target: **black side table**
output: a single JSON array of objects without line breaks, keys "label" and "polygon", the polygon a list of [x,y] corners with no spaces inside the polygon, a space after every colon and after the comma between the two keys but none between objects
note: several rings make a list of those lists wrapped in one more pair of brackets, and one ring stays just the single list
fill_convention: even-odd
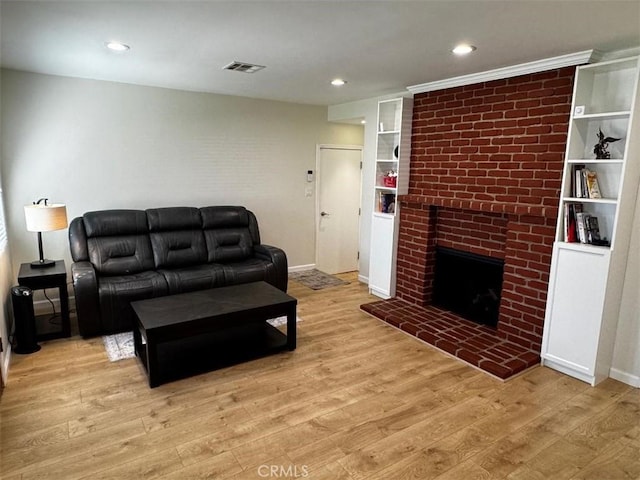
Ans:
[{"label": "black side table", "polygon": [[56,260],[54,267],[42,268],[32,268],[29,262],[21,264],[19,272],[18,281],[19,285],[28,287],[33,290],[55,288],[59,289],[61,328],[60,330],[52,329],[49,320],[52,315],[40,315],[36,317],[36,325],[37,339],[40,341],[48,340],[57,338],[70,337],[71,333],[70,328],[70,318],[69,313],[66,269],[64,260]]}]

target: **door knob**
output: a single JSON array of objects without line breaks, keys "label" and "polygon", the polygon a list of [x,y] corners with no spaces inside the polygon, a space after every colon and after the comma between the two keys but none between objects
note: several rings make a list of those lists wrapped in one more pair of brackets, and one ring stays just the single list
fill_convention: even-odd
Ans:
[{"label": "door knob", "polygon": [[322,213],[321,211],[321,216],[323,217],[331,215],[328,213],[323,211]]}]

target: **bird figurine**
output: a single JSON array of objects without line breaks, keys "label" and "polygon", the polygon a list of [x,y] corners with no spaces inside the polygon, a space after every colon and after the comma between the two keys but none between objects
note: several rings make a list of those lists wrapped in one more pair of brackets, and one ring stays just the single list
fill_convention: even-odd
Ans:
[{"label": "bird figurine", "polygon": [[620,138],[606,137],[605,136],[599,127],[598,138],[598,143],[594,147],[593,153],[596,155],[596,159],[610,159],[610,153],[608,150],[608,145],[621,139]]}]

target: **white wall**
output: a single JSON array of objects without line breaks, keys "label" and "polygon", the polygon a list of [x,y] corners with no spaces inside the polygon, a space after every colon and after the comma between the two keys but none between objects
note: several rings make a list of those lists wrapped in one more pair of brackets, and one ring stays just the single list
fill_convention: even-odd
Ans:
[{"label": "white wall", "polygon": [[640,387],[640,188],[636,200],[635,214],[627,264],[619,317],[611,371],[611,376],[636,387]]},{"label": "white wall", "polygon": [[[2,153],[5,202],[14,279],[20,263],[37,259],[36,235],[25,230],[23,207],[40,197],[47,197],[53,202],[66,203],[69,219],[91,210],[114,208],[146,208],[168,206],[243,205],[257,214],[263,243],[279,246],[286,251],[290,266],[315,264],[315,195],[305,198],[306,171],[315,169],[317,144],[363,145],[363,128],[359,125],[332,124],[327,121],[327,108],[220,95],[190,92],[3,70],[1,82]],[[65,231],[43,233],[45,257],[70,261],[67,235]]]},{"label": "white wall", "polygon": [[[630,241],[628,257],[616,335],[616,340],[614,348],[612,365],[610,375],[614,378],[636,387],[640,387],[640,188],[636,200],[635,214],[632,226],[632,235]],[[610,52],[603,54],[603,61],[640,55],[640,46],[622,51]]]},{"label": "white wall", "polygon": [[7,380],[11,351],[11,346],[9,342],[9,335],[12,324],[10,310],[12,308],[11,301],[10,289],[16,282],[12,271],[10,254],[6,234],[6,228],[4,215],[3,196],[2,188],[0,186],[0,341],[2,344],[2,352],[0,352],[0,372],[2,384],[5,384]]}]

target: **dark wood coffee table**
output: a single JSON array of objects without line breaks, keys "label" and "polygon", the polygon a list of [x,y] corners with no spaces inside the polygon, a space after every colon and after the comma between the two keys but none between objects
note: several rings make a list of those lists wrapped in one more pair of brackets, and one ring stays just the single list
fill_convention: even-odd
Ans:
[{"label": "dark wood coffee table", "polygon": [[[223,367],[283,350],[294,350],[296,346],[296,299],[265,282],[245,284],[223,287],[132,302],[132,307],[137,317],[134,333],[135,351],[147,372],[149,384],[152,388],[168,381]],[[282,316],[287,316],[286,335],[265,321]]]}]

